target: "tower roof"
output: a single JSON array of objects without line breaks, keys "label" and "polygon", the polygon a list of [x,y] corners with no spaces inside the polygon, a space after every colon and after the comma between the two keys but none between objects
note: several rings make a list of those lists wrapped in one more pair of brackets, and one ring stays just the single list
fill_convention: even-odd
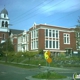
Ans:
[{"label": "tower roof", "polygon": [[0,12],[6,14],[8,15],[8,12],[5,8]]}]

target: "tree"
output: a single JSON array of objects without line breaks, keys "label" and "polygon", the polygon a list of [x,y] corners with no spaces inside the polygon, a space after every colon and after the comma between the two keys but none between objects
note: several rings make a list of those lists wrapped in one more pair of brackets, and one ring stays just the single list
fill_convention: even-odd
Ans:
[{"label": "tree", "polygon": [[31,59],[32,58],[39,53],[37,52],[39,51],[27,51],[25,52],[26,54],[27,59],[28,57],[29,63]]},{"label": "tree", "polygon": [[21,51],[15,54],[15,58],[16,58],[18,64],[20,57],[21,59],[22,53]]},{"label": "tree", "polygon": [[39,52],[39,54],[43,55],[44,54],[43,49],[40,49]]},{"label": "tree", "polygon": [[76,39],[76,46],[79,51],[80,48],[80,20],[78,20],[78,24],[79,22],[78,26],[77,24],[75,29]]},{"label": "tree", "polygon": [[80,50],[80,18],[79,16],[78,25],[77,24],[75,30],[76,42],[76,47],[79,52]]},{"label": "tree", "polygon": [[2,45],[0,43],[0,57],[2,57],[3,56]]},{"label": "tree", "polygon": [[3,54],[3,55],[5,58],[5,62],[7,62],[8,54],[10,52],[14,51],[14,47],[9,37],[4,43],[1,43],[1,46],[0,46],[2,50]]},{"label": "tree", "polygon": [[2,43],[2,50],[5,51],[14,51],[14,47],[9,37],[6,41],[7,42]]}]

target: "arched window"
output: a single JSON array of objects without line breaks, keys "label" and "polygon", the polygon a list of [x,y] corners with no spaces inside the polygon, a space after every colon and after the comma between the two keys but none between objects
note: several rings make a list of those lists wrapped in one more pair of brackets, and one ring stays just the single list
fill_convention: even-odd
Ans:
[{"label": "arched window", "polygon": [[2,27],[4,27],[4,21],[2,21]]},{"label": "arched window", "polygon": [[8,22],[6,20],[5,25],[5,27],[8,27]]},{"label": "arched window", "polygon": [[6,14],[4,14],[4,18],[6,18]]}]

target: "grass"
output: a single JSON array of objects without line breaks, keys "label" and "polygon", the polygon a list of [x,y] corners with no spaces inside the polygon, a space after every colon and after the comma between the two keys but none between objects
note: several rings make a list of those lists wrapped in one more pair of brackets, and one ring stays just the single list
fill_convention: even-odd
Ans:
[{"label": "grass", "polygon": [[65,76],[54,72],[50,73],[52,72],[48,72],[44,73],[40,73],[34,76],[32,76],[33,78],[42,79],[62,79],[67,77]]},{"label": "grass", "polygon": [[39,68],[37,66],[25,65],[15,63],[11,63],[7,62],[8,63],[4,62],[0,62],[0,64],[8,65],[18,67],[28,69]]},{"label": "grass", "polygon": [[[80,64],[76,64],[76,63],[80,63],[80,61],[78,57],[70,57],[70,58],[66,58],[66,57],[54,57],[52,61],[50,64],[51,67],[80,67]],[[20,58],[17,58],[13,56],[13,57],[10,58],[8,57],[8,60],[9,62],[16,62],[16,63],[20,63],[21,62],[25,64],[33,64],[33,65],[37,65],[38,66],[38,64],[41,64],[41,66],[46,66],[46,60],[44,58],[34,58],[34,57],[30,58],[30,61],[28,57],[20,57]],[[4,60],[6,59],[4,58]],[[22,61],[23,61],[23,62]],[[47,64],[48,64],[48,63]]]}]

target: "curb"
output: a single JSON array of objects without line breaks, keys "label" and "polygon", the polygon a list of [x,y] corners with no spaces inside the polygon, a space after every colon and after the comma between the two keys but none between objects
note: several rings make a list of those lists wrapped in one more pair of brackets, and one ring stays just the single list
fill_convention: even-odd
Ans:
[{"label": "curb", "polygon": [[[25,80],[54,80],[52,79],[42,79],[32,78],[32,76],[28,76],[30,77],[25,77]],[[60,79],[53,79],[56,80],[72,80],[72,77],[66,77],[68,78]]]}]

